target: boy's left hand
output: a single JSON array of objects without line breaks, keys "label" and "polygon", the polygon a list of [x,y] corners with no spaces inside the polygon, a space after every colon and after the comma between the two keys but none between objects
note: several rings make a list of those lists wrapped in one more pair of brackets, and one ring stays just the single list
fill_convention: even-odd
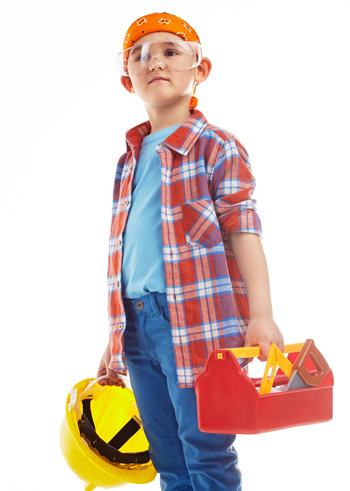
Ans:
[{"label": "boy's left hand", "polygon": [[282,334],[277,325],[272,318],[268,317],[266,318],[251,318],[247,329],[245,341],[245,347],[259,345],[261,349],[261,356],[258,358],[262,361],[266,361],[268,356],[271,344],[275,343],[279,349],[283,352],[284,348],[284,342]]}]

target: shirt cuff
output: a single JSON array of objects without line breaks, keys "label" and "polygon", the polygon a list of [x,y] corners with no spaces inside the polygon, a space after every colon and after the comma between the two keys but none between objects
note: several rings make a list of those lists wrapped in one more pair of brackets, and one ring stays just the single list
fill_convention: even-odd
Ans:
[{"label": "shirt cuff", "polygon": [[239,210],[235,209],[230,213],[228,213],[221,217],[220,224],[225,234],[228,235],[229,232],[240,232],[251,233],[262,237],[262,231],[260,218],[255,210],[249,209]]}]

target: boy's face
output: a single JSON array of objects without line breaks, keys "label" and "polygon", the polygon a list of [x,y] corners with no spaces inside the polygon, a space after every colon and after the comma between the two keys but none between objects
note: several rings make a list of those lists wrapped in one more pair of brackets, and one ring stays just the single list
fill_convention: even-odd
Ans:
[{"label": "boy's face", "polygon": [[[182,70],[170,70],[167,65],[162,53],[157,53],[159,44],[154,44],[154,50],[150,55],[150,66],[140,74],[131,74],[132,70],[130,70],[130,77],[122,76],[121,80],[124,87],[130,92],[135,91],[148,108],[164,107],[173,105],[183,98],[184,104],[188,104],[191,97],[198,72],[198,67]],[[164,32],[156,32],[144,36],[137,41],[134,46],[135,47],[144,43],[158,43],[168,41],[170,42],[183,41],[180,37],[172,33]],[[129,63],[133,63],[131,54]]]}]

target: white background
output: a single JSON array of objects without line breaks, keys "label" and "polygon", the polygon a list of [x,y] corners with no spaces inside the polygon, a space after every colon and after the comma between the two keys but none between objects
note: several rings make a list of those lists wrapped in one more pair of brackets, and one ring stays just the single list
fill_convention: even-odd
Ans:
[{"label": "white background", "polygon": [[[335,373],[334,420],[328,423],[255,436],[238,436],[237,443],[245,491],[310,490],[339,489],[334,480],[347,482],[349,425],[348,409],[349,295],[348,227],[349,105],[349,2],[344,0],[264,0],[237,0],[206,2],[171,1],[65,0],[1,0],[0,14],[1,222],[1,446],[6,453],[2,460],[1,487],[7,491],[82,490],[80,482],[66,464],[59,449],[59,430],[69,389],[79,380],[94,376],[108,337],[106,271],[113,181],[116,161],[125,148],[124,132],[147,118],[140,99],[125,92],[120,83],[115,59],[128,26],[138,17],[154,11],[168,11],[184,18],[198,31],[206,55],[212,59],[213,69],[209,80],[197,89],[199,108],[211,122],[235,133],[248,150],[257,182],[256,196],[264,230],[263,243],[269,265],[275,317],[288,343],[313,338]],[[157,480],[143,489],[158,489]]]}]

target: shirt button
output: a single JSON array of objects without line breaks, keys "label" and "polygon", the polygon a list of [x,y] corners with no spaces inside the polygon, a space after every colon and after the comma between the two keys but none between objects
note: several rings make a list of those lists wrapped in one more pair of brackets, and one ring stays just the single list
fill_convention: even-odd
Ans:
[{"label": "shirt button", "polygon": [[120,248],[122,244],[122,242],[119,238],[116,244],[117,248]]},{"label": "shirt button", "polygon": [[116,281],[115,286],[118,290],[120,286],[120,282],[118,281]]},{"label": "shirt button", "polygon": [[118,330],[123,330],[124,326],[124,324],[119,324],[118,326]]},{"label": "shirt button", "polygon": [[129,199],[125,199],[124,204],[124,206],[128,206],[129,202],[130,202]]}]

